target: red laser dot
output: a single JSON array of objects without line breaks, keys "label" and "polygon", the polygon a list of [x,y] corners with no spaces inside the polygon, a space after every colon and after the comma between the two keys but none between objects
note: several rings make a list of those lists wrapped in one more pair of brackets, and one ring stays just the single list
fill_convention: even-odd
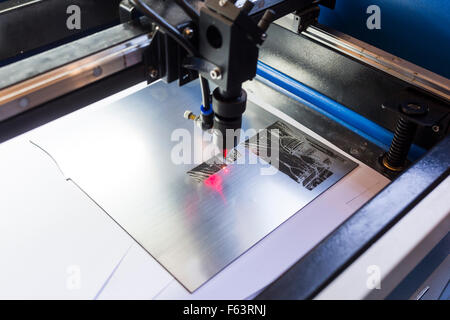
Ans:
[{"label": "red laser dot", "polygon": [[220,192],[222,188],[222,180],[221,176],[215,174],[213,175],[212,175],[205,180],[204,181],[205,185],[209,186],[210,187],[216,191]]}]

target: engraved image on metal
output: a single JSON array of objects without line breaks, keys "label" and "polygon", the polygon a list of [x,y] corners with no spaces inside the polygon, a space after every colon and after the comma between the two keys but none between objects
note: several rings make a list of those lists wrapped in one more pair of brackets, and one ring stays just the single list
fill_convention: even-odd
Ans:
[{"label": "engraved image on metal", "polygon": [[[278,121],[265,129],[261,130],[254,136],[250,138],[243,143],[245,147],[252,151],[252,152],[290,177],[308,190],[312,190],[332,175],[333,175],[331,158],[346,161],[317,141],[300,132],[295,132],[282,122]],[[196,181],[201,182],[223,169],[229,164],[234,163],[241,154],[233,148],[225,159],[221,156],[217,155],[186,173]],[[277,146],[272,145],[273,141],[277,141]]]},{"label": "engraved image on metal", "polygon": [[345,162],[344,159],[319,142],[299,132],[295,133],[284,123],[277,121],[266,129],[261,131],[259,134],[245,142],[245,146],[257,155],[263,157],[268,163],[274,163],[272,156],[270,143],[274,140],[266,135],[278,134],[279,152],[277,161],[278,169],[309,190],[312,190],[332,175],[333,175],[331,159],[338,159]]},{"label": "engraved image on metal", "polygon": [[217,173],[221,170],[226,168],[230,164],[236,161],[241,155],[236,149],[232,149],[228,155],[225,159],[221,156],[217,155],[194,168],[186,173],[197,182],[203,182],[204,180]]}]

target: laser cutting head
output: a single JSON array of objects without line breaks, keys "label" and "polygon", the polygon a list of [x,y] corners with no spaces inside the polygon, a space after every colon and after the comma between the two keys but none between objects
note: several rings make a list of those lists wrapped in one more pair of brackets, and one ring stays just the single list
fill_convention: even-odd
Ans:
[{"label": "laser cutting head", "polygon": [[214,83],[217,87],[212,94],[212,104],[214,115],[214,128],[217,135],[221,135],[222,139],[216,137],[217,147],[221,150],[229,150],[237,146],[242,122],[242,116],[246,108],[247,96],[242,87],[243,82],[253,79],[256,75],[259,47],[264,41],[266,37],[265,31],[273,20],[274,12],[268,9],[258,24],[249,15],[254,5],[251,1],[246,1],[240,9],[231,1],[206,0],[200,12],[199,23],[199,52],[202,60],[206,61],[210,67],[206,70],[200,70],[201,75]]},{"label": "laser cutting head", "polygon": [[222,151],[230,150],[237,146],[239,142],[241,125],[242,125],[242,116],[246,108],[247,97],[246,92],[242,89],[240,89],[239,93],[233,92],[231,95],[230,92],[225,92],[219,88],[216,88],[213,93],[212,103],[214,114],[214,124],[213,126],[215,134],[215,142],[217,147]]}]

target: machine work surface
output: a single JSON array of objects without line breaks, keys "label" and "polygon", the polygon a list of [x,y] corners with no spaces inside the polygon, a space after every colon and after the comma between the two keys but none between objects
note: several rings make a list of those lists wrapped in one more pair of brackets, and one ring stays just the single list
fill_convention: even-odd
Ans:
[{"label": "machine work surface", "polygon": [[[73,181],[187,289],[193,292],[314,199],[358,166],[355,162],[254,104],[249,102],[244,116],[241,143],[225,161],[208,172],[210,157],[206,151],[212,144],[212,137],[198,129],[192,121],[183,118],[184,111],[190,109],[197,113],[200,103],[200,91],[197,82],[181,87],[158,82],[148,87],[109,105],[65,117],[39,130],[32,139],[54,159],[65,176]],[[197,179],[196,172],[207,173]]]}]

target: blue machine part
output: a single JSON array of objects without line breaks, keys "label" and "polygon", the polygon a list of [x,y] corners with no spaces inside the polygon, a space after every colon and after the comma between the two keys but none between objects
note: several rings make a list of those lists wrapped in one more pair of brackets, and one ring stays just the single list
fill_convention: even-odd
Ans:
[{"label": "blue machine part", "polygon": [[208,115],[212,114],[213,110],[211,105],[208,109],[205,110],[205,108],[203,104],[200,107],[201,113],[204,115]]},{"label": "blue machine part", "polygon": [[[450,1],[445,0],[336,0],[336,7],[333,11],[322,6],[319,22],[370,44],[445,77],[450,79],[450,30],[449,26],[450,16]],[[381,28],[370,30],[367,26],[367,19],[372,15],[367,13],[367,8],[372,5],[376,5],[380,8]]]},{"label": "blue machine part", "polygon": [[[382,148],[387,150],[393,138],[393,133],[364,117],[344,106],[290,77],[259,61],[257,71],[257,75],[283,89],[295,96],[303,103],[309,107],[321,113],[330,118]],[[424,149],[413,144],[409,153],[409,159],[415,161],[425,153]]]}]

